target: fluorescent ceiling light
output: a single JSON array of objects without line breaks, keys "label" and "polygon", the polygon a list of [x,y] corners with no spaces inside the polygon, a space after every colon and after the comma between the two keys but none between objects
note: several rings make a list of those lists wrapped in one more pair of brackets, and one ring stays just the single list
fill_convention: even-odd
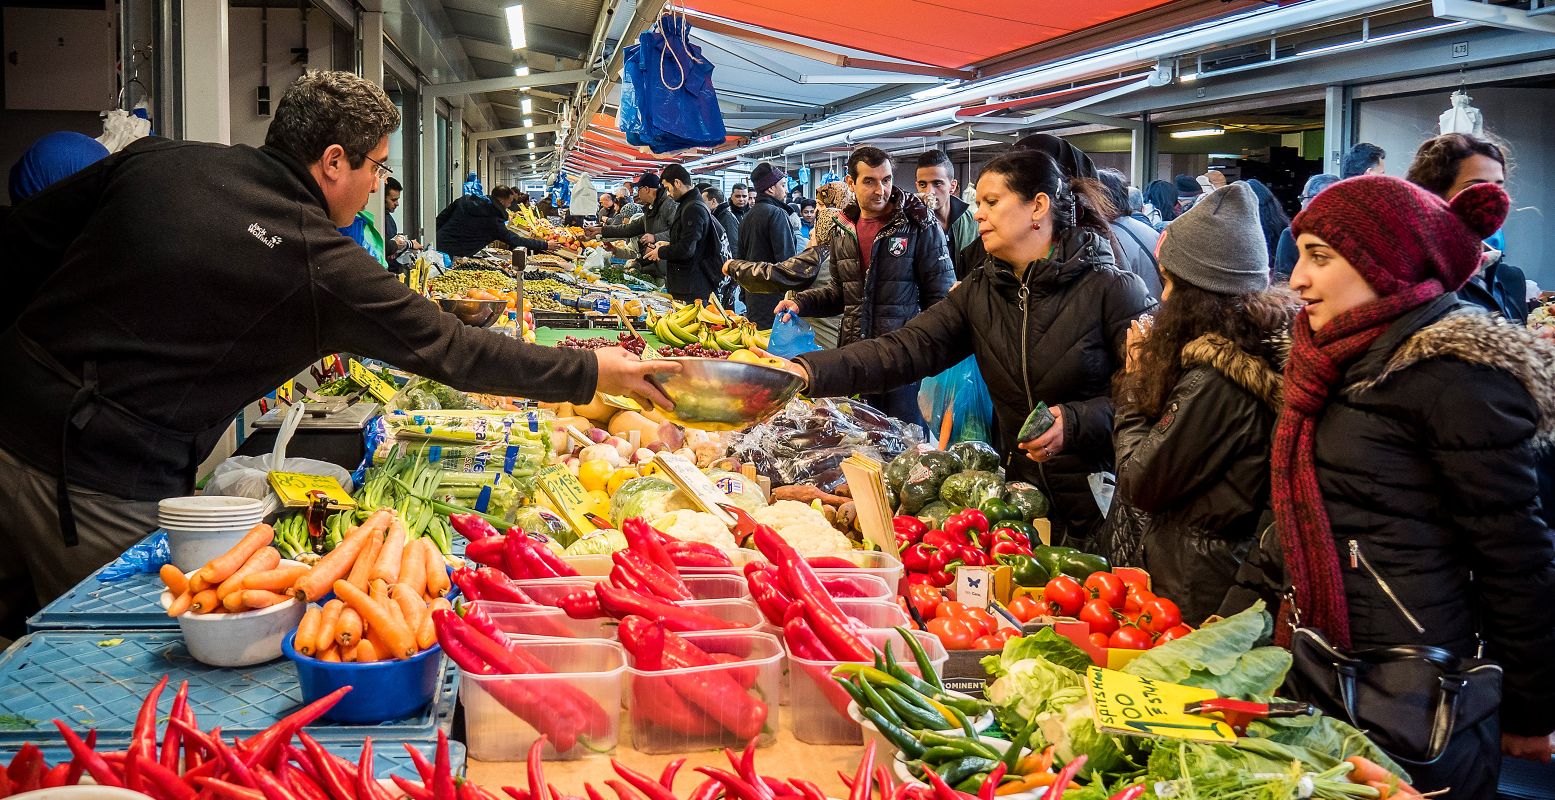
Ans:
[{"label": "fluorescent ceiling light", "polygon": [[518,50],[526,48],[526,38],[524,24],[524,15],[522,3],[506,7],[505,11],[512,49]]},{"label": "fluorescent ceiling light", "polygon": [[535,134],[531,133],[525,134],[527,140],[531,142],[535,140]]},{"label": "fluorescent ceiling light", "polygon": [[1170,138],[1177,139],[1196,138],[1221,135],[1225,133],[1224,129],[1220,127],[1208,127],[1204,128],[1189,129],[1170,132]]},{"label": "fluorescent ceiling light", "polygon": [[532,117],[524,117],[522,121],[524,128],[533,127],[533,121]]},{"label": "fluorescent ceiling light", "polygon": [[1224,153],[1212,153],[1208,154],[1209,158],[1238,159],[1242,157],[1238,154]]},{"label": "fluorescent ceiling light", "polygon": [[1197,80],[1199,74],[1195,73],[1187,73],[1178,75],[1178,83],[1191,83]]},{"label": "fluorescent ceiling light", "polygon": [[929,99],[949,93],[962,85],[959,81],[938,84],[911,94],[911,99],[920,101]]},{"label": "fluorescent ceiling light", "polygon": [[532,98],[525,97],[521,99],[521,112],[526,115],[533,113],[533,103]]},{"label": "fluorescent ceiling light", "polygon": [[530,68],[526,66],[522,66],[514,68],[514,75],[517,77],[525,77],[530,75]]}]

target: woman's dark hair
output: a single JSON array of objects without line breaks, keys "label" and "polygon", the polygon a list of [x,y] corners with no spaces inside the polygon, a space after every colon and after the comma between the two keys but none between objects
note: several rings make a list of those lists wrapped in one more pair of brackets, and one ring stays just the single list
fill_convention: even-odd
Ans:
[{"label": "woman's dark hair", "polygon": [[1177,216],[1174,210],[1178,200],[1178,193],[1175,185],[1171,182],[1163,180],[1155,180],[1148,184],[1144,192],[1146,201],[1152,205],[1160,215],[1163,222],[1169,222]]},{"label": "woman's dark hair", "polygon": [[1173,280],[1171,290],[1155,312],[1155,322],[1150,332],[1134,355],[1138,362],[1132,371],[1120,371],[1116,380],[1117,397],[1151,419],[1159,418],[1171,393],[1183,373],[1182,351],[1186,345],[1207,334],[1217,334],[1249,354],[1263,359],[1279,370],[1281,361],[1274,344],[1269,341],[1272,334],[1288,327],[1299,307],[1299,300],[1287,288],[1272,288],[1265,291],[1239,295],[1218,294],[1194,286],[1182,280]]},{"label": "woman's dark hair", "polygon": [[1508,169],[1508,160],[1504,148],[1499,142],[1466,134],[1454,133],[1437,136],[1427,140],[1419,148],[1405,176],[1406,180],[1417,185],[1438,196],[1444,196],[1456,182],[1460,165],[1465,160],[1475,155],[1485,156],[1499,162],[1504,170]]},{"label": "woman's dark hair", "polygon": [[1109,200],[1115,209],[1115,219],[1129,215],[1129,186],[1127,177],[1120,171],[1112,168],[1104,168],[1098,171],[1098,179],[1106,191]]},{"label": "woman's dark hair", "polygon": [[1291,221],[1278,200],[1269,188],[1261,181],[1255,178],[1250,178],[1245,181],[1257,197],[1260,226],[1267,245],[1271,268],[1278,243],[1283,232],[1290,227]]},{"label": "woman's dark hair", "polygon": [[1109,232],[1109,221],[1117,215],[1102,185],[1096,180],[1088,178],[1067,179],[1056,161],[1046,153],[1030,150],[1013,150],[995,158],[983,168],[981,175],[992,174],[1000,175],[1013,192],[1029,202],[1039,194],[1045,194],[1050,198],[1056,227],[1061,230],[1079,226],[1106,236]]}]

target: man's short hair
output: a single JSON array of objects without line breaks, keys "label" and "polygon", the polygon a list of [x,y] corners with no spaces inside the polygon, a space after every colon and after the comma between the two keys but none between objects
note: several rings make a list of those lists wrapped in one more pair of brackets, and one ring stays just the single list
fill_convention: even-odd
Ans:
[{"label": "man's short hair", "polygon": [[847,174],[857,179],[858,175],[856,168],[858,164],[862,163],[871,168],[878,167],[883,164],[890,162],[890,156],[884,151],[874,146],[864,146],[856,149],[850,154],[846,162]]},{"label": "man's short hair", "polygon": [[490,194],[493,199],[505,199],[511,197],[516,194],[515,190],[510,187],[503,185],[498,185],[492,189]]},{"label": "man's short hair", "polygon": [[265,144],[287,154],[304,164],[313,164],[319,160],[330,145],[340,144],[353,168],[360,167],[368,153],[378,146],[381,139],[398,128],[400,121],[399,113],[382,89],[370,81],[349,72],[310,70],[298,78],[284,93],[278,104],[266,135]]},{"label": "man's short hair", "polygon": [[722,204],[725,200],[725,196],[721,190],[715,187],[710,186],[702,190],[702,194],[709,200],[715,204]]},{"label": "man's short hair", "polygon": [[691,177],[688,171],[683,165],[677,164],[671,164],[663,168],[660,177],[662,182],[675,181],[687,185],[691,185]]},{"label": "man's short hair", "polygon": [[1367,170],[1373,167],[1386,158],[1386,154],[1383,148],[1371,143],[1363,142],[1357,144],[1350,149],[1345,156],[1342,165],[1341,178],[1353,177],[1364,174]]},{"label": "man's short hair", "polygon": [[944,167],[949,174],[952,170],[952,163],[947,154],[940,150],[935,149],[926,151],[919,156],[916,161],[916,169],[940,167]]},{"label": "man's short hair", "polygon": [[385,191],[403,191],[402,184],[397,179],[392,176],[390,176],[385,179]]},{"label": "man's short hair", "polygon": [[801,210],[808,208],[816,207],[816,200],[806,197],[799,200],[798,204]]},{"label": "man's short hair", "polygon": [[745,184],[741,183],[736,183],[731,187],[731,191],[749,190]]}]

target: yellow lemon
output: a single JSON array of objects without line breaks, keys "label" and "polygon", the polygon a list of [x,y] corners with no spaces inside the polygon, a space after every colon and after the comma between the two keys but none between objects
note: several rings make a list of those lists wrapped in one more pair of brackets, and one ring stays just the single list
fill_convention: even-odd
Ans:
[{"label": "yellow lemon", "polygon": [[627,467],[618,469],[611,474],[607,481],[605,489],[608,494],[614,495],[625,482],[641,476],[641,473],[635,468]]},{"label": "yellow lemon", "polygon": [[609,516],[611,504],[611,500],[608,494],[602,490],[592,490],[588,492],[588,497],[592,505],[591,513],[605,517]]},{"label": "yellow lemon", "polygon": [[608,480],[615,469],[609,462],[602,460],[594,460],[581,463],[579,467],[578,479],[586,491],[604,491]]}]

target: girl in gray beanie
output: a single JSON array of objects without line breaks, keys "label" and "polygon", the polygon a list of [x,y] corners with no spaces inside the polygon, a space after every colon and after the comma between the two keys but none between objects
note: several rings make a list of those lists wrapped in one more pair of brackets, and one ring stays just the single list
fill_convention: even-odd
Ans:
[{"label": "girl in gray beanie", "polygon": [[1128,361],[1117,383],[1115,430],[1117,485],[1105,537],[1113,562],[1141,566],[1151,573],[1154,591],[1179,603],[1184,622],[1195,625],[1217,612],[1258,532],[1259,520],[1269,501],[1268,455],[1281,389],[1281,345],[1300,304],[1288,291],[1269,288],[1267,247],[1260,227],[1255,193],[1240,181],[1210,193],[1166,227],[1157,252],[1164,290],[1153,325],[1136,323],[1129,336]]}]

